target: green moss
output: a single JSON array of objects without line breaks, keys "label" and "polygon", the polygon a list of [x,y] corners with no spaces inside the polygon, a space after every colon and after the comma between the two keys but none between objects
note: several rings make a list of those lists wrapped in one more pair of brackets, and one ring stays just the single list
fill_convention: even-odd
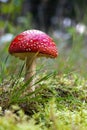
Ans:
[{"label": "green moss", "polygon": [[[23,101],[23,102],[18,99],[18,105],[20,105],[20,107],[19,107],[16,105],[13,106],[12,104],[6,105],[10,107],[5,107],[3,111],[1,108],[0,113],[0,130],[74,130],[72,129],[79,130],[86,130],[87,126],[87,82],[85,78],[83,78],[77,74],[73,73],[74,74],[65,74],[61,75],[53,74],[51,77],[47,78],[46,74],[40,75],[38,75],[37,80],[43,77],[44,76],[45,78],[39,82],[38,81],[38,85],[43,89],[38,89],[40,90],[36,92],[36,96],[37,97],[26,100]],[[10,97],[11,95],[8,96],[10,85],[7,90],[4,93],[3,91],[2,100],[2,106],[4,99],[9,98],[11,101]],[[19,81],[15,89],[17,88],[17,89],[21,88],[19,86],[24,84],[22,80],[19,80]],[[6,87],[6,83],[5,81],[2,85]],[[9,81],[9,85],[11,83],[12,85],[12,81]],[[14,92],[14,89],[10,90]],[[5,101],[4,104],[4,106],[5,106]],[[16,101],[15,102],[17,105]],[[8,104],[9,102],[8,103],[6,102]]]}]

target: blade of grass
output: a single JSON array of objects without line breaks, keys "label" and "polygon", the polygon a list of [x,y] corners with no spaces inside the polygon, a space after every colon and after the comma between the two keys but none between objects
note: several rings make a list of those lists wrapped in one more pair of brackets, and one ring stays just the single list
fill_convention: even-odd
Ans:
[{"label": "blade of grass", "polygon": [[[25,90],[28,86],[33,77],[27,81],[24,85],[20,86],[20,88],[18,90],[14,89],[11,94],[10,101],[11,99],[11,102],[15,101],[19,99],[21,98],[19,97],[23,98],[21,97],[23,93],[24,91],[25,93]],[[42,78],[34,84],[31,86],[32,87],[34,85],[36,85],[40,83],[41,81],[46,80],[55,74],[53,73],[51,73],[47,75]],[[37,93],[42,89],[44,88],[37,88],[36,90],[24,96],[26,96],[31,97],[32,95]]]},{"label": "blade of grass", "polygon": [[18,78],[20,78],[22,74],[25,64],[25,61],[24,63],[20,68],[19,72],[18,73]]}]

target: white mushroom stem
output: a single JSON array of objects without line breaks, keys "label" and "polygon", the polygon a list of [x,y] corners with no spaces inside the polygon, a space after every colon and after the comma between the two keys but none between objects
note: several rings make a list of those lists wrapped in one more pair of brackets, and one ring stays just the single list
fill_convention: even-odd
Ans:
[{"label": "white mushroom stem", "polygon": [[[29,86],[29,90],[28,88],[27,92],[31,92],[35,90],[35,86],[33,85],[35,82],[34,76],[36,72],[36,57],[32,57],[31,59],[31,56],[28,56],[26,60],[26,68],[25,81],[27,82],[29,79],[30,81]],[[30,79],[31,79],[32,80],[30,80]]]}]

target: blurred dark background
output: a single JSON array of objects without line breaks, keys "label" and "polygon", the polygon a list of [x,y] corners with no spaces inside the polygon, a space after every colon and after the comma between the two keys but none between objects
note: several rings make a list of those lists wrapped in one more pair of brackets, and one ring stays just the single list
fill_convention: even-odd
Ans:
[{"label": "blurred dark background", "polygon": [[[48,32],[57,28],[63,27],[62,23],[65,22],[65,24],[67,23],[66,22],[71,25],[72,24],[78,23],[79,21],[81,22],[84,18],[85,13],[86,11],[86,7],[87,1],[85,0],[71,0],[73,1],[67,0],[0,0],[0,28],[2,27],[1,31],[3,30],[3,26],[2,22],[5,22],[4,25],[5,31],[9,31],[8,27],[6,22],[8,21],[10,22],[10,25],[8,26],[13,25],[13,26],[20,25],[25,26],[24,29],[34,28],[42,30],[48,33]],[[65,26],[69,26],[69,25],[65,25]]]},{"label": "blurred dark background", "polygon": [[[19,33],[25,30],[32,29],[38,29],[43,31],[51,35],[60,42],[62,38],[62,43],[66,41],[68,43],[69,42],[71,43],[67,45],[69,46],[72,46],[73,34],[78,33],[76,34],[85,35],[87,34],[86,28],[87,29],[86,24],[87,26],[87,18],[86,14],[87,10],[86,6],[87,2],[86,0],[71,0],[73,1],[67,0],[0,0],[0,44],[7,42],[10,42],[13,37],[14,36]],[[67,41],[68,39],[68,42]]]}]

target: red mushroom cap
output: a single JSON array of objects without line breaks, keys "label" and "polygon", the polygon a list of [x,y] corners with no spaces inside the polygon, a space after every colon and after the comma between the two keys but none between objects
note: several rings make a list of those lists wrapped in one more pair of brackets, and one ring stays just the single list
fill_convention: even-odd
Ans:
[{"label": "red mushroom cap", "polygon": [[45,55],[46,57],[50,57],[54,58],[57,57],[58,54],[56,45],[55,44],[51,37],[48,36],[48,35],[41,31],[37,30],[29,30],[25,31],[16,36],[11,43],[9,47],[9,53],[18,57],[22,59],[25,59],[26,56],[30,54],[28,53],[34,53],[34,54],[38,52],[38,56],[43,56]]}]

